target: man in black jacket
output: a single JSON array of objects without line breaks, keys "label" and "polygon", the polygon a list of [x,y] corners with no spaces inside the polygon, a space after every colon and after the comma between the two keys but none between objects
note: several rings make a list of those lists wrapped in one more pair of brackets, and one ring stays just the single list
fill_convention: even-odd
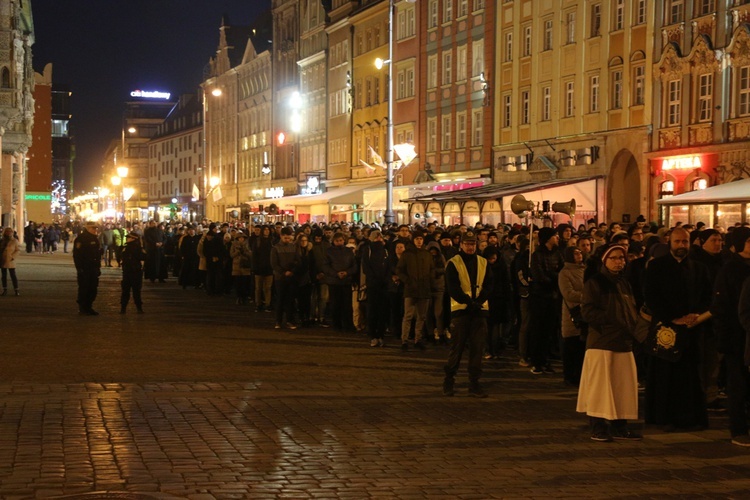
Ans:
[{"label": "man in black jacket", "polygon": [[371,340],[370,347],[384,347],[383,338],[389,318],[389,305],[387,290],[389,277],[387,272],[389,264],[388,253],[381,231],[373,229],[369,236],[369,245],[364,246],[362,250],[361,266],[366,279],[367,293],[367,318],[368,332]]},{"label": "man in black jacket", "polygon": [[73,253],[73,257],[77,272],[79,314],[93,316],[99,315],[92,307],[97,295],[101,261],[101,247],[97,233],[97,222],[90,221],[85,224],[85,230],[76,238]]},{"label": "man in black jacket", "polygon": [[445,374],[442,393],[446,396],[454,396],[454,381],[464,349],[468,345],[469,350],[468,365],[469,383],[469,396],[481,398],[487,397],[479,382],[482,372],[481,364],[487,330],[488,300],[493,288],[493,276],[485,258],[476,254],[477,241],[473,232],[467,232],[462,235],[459,254],[449,260],[446,267],[446,291],[451,300],[451,329],[453,340],[448,360],[444,368]]},{"label": "man in black jacket", "polygon": [[[750,281],[750,228],[738,227],[730,235],[732,252],[716,277],[711,309],[713,316],[713,325],[718,341],[719,352],[723,353],[727,374],[728,408],[732,443],[744,447],[750,447],[750,437],[748,433],[747,413],[745,405],[748,393],[748,370],[746,365],[749,360],[747,356],[747,335],[750,331],[743,327],[741,320],[742,311],[748,309],[747,304],[742,302],[741,297],[743,285]],[[750,298],[746,294],[745,299]]]},{"label": "man in black jacket", "polygon": [[530,310],[530,322],[528,334],[528,349],[532,364],[531,374],[555,373],[549,364],[549,358],[551,345],[556,336],[559,326],[559,316],[561,312],[561,302],[558,287],[558,275],[564,264],[562,256],[558,249],[559,237],[556,231],[549,227],[543,227],[538,232],[539,248],[532,254],[530,272],[531,276],[529,306]]},{"label": "man in black jacket", "polygon": [[125,314],[132,290],[133,300],[136,306],[138,313],[143,313],[142,305],[141,292],[143,279],[142,264],[145,259],[146,253],[143,247],[139,236],[134,233],[128,233],[126,237],[127,242],[121,254],[121,258],[123,277],[121,285],[121,308],[120,313]]}]

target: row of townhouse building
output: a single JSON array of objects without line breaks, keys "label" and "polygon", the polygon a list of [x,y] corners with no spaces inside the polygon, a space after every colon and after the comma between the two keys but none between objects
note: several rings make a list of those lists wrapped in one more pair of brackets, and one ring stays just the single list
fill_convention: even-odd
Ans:
[{"label": "row of townhouse building", "polygon": [[[148,200],[154,206],[174,198],[194,201],[190,209],[213,219],[252,218],[292,219],[303,221],[382,220],[386,207],[385,171],[376,157],[386,157],[388,124],[392,120],[395,144],[413,143],[418,157],[395,171],[393,191],[397,221],[436,220],[441,223],[518,222],[510,202],[517,193],[536,203],[575,200],[575,223],[591,218],[631,222],[641,213],[650,220],[678,220],[727,225],[748,220],[750,207],[744,200],[723,211],[714,206],[667,212],[657,201],[750,176],[750,1],[736,0],[273,0],[272,11],[252,27],[222,23],[217,51],[210,63],[192,114],[203,123],[193,125],[195,157],[188,166],[170,170],[155,141],[173,141],[168,130],[151,140]],[[392,65],[393,82],[389,81],[389,67],[376,68],[377,57]],[[551,217],[567,221],[569,213],[551,213]]]}]

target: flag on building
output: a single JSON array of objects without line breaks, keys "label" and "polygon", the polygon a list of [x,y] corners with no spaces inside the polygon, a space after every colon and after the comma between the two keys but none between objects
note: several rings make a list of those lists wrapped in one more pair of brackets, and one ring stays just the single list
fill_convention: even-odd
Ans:
[{"label": "flag on building", "polygon": [[367,175],[371,175],[377,169],[371,165],[364,161],[365,160],[360,159],[359,161],[365,168],[366,173]]},{"label": "flag on building", "polygon": [[192,197],[193,201],[198,201],[200,197],[200,191],[197,185],[194,182],[192,190]]},{"label": "flag on building", "polygon": [[382,158],[372,147],[373,146],[369,146],[369,151],[370,149],[373,164],[382,168],[386,168],[386,166]]}]

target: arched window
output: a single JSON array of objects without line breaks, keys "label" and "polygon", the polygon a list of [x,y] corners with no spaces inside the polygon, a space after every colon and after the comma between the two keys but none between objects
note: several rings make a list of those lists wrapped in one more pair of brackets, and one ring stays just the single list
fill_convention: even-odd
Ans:
[{"label": "arched window", "polygon": [[708,187],[707,180],[702,178],[698,178],[693,181],[691,186],[693,191],[706,189]]},{"label": "arched window", "polygon": [[670,197],[674,195],[674,181],[668,180],[661,183],[660,187],[659,192],[661,198],[666,198]]},{"label": "arched window", "polygon": [[11,87],[10,82],[10,72],[8,68],[3,66],[2,71],[1,80],[0,85],[1,83],[2,88],[9,88]]}]

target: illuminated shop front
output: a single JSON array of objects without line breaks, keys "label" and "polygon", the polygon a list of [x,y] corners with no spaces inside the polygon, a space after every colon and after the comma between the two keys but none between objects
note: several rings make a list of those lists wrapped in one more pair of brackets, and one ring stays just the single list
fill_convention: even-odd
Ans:
[{"label": "illuminated shop front", "polygon": [[750,222],[750,179],[742,179],[699,190],[695,190],[675,196],[668,196],[660,199],[656,202],[664,216],[664,224],[672,227],[678,223],[687,224],[705,223],[707,226],[726,229],[738,223]]},{"label": "illuminated shop front", "polygon": [[[669,204],[659,203],[663,200],[686,193],[703,190],[716,184],[717,171],[719,166],[719,154],[703,153],[702,154],[682,155],[659,157],[650,159],[653,174],[652,185],[652,191],[655,195],[658,211],[658,220],[665,224],[669,216],[666,208]],[[696,209],[695,217],[704,217],[711,211],[704,207]],[[687,212],[683,215],[686,220],[690,219]],[[672,211],[672,217],[676,215],[677,211]]]}]

